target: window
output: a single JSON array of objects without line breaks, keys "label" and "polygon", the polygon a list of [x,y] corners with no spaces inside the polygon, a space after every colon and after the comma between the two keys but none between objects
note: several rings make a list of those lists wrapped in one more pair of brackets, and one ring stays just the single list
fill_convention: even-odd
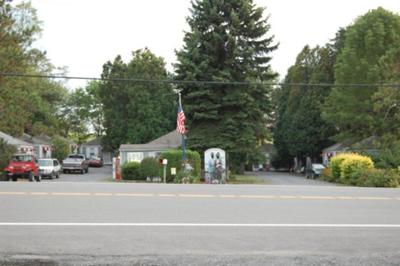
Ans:
[{"label": "window", "polygon": [[127,155],[127,162],[135,161],[136,162],[141,162],[143,160],[144,156],[143,152],[128,152]]}]

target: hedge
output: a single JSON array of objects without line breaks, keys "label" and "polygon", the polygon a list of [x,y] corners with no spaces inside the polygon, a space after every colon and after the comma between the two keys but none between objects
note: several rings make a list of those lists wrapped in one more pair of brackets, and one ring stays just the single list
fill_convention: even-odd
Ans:
[{"label": "hedge", "polygon": [[[162,159],[166,159],[168,160],[167,169],[167,181],[169,182],[173,182],[175,177],[171,175],[171,168],[176,168],[177,172],[177,174],[181,172],[183,170],[182,167],[182,151],[180,150],[171,150],[164,152],[160,155]],[[195,151],[187,150],[186,151],[186,157],[188,161],[188,162],[193,168],[193,170],[190,175],[194,178],[200,178],[201,170],[201,158],[199,153]]]},{"label": "hedge", "polygon": [[400,173],[396,170],[371,169],[366,169],[368,170],[363,170],[358,180],[357,184],[358,186],[375,187],[398,187],[400,182]]},{"label": "hedge", "polygon": [[139,173],[140,163],[136,162],[126,162],[122,167],[122,179],[125,180],[142,180],[142,179]]},{"label": "hedge", "polygon": [[374,164],[370,157],[360,155],[353,153],[344,153],[346,154],[341,154],[332,158],[330,163],[330,167],[327,168],[322,172],[321,179],[331,182],[338,182],[344,184],[371,187],[398,187],[400,183],[400,172],[395,169],[387,170],[389,169],[375,169]]},{"label": "hedge", "polygon": [[149,177],[160,177],[161,175],[161,169],[159,161],[157,159],[150,157],[146,157],[148,158],[144,158],[140,164],[139,171],[140,179],[146,180],[148,176]]}]

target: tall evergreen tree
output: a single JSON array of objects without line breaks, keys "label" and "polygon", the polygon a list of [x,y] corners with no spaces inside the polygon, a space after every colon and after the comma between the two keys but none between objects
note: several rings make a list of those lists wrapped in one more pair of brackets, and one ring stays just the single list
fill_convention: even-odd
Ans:
[{"label": "tall evergreen tree", "polygon": [[[271,71],[269,63],[271,59],[270,53],[278,47],[273,42],[273,36],[267,36],[270,27],[267,20],[264,16],[264,9],[256,6],[252,0],[196,0],[192,2],[191,15],[187,20],[191,30],[184,35],[184,48],[177,52],[176,76],[178,80],[250,82],[262,82],[271,81],[276,75]],[[270,97],[271,89],[267,86],[262,85],[206,84],[199,83],[182,86],[183,100],[189,122],[189,146],[200,151],[215,146],[228,150],[231,159],[237,162],[244,162],[248,154],[254,150],[267,135],[267,114],[271,111],[270,104]]]},{"label": "tall evergreen tree", "polygon": [[335,80],[336,86],[331,92],[324,107],[323,118],[340,130],[340,134],[336,137],[339,139],[367,137],[377,133],[380,126],[380,119],[376,119],[374,112],[374,103],[373,96],[377,91],[379,86],[361,87],[350,87],[340,86],[343,84],[376,84],[390,82],[391,79],[385,77],[383,69],[386,67],[382,60],[396,54],[400,41],[400,16],[381,8],[370,11],[356,20],[353,25],[349,26],[346,31],[346,36],[342,51],[339,56],[335,68]]},{"label": "tall evergreen tree", "polygon": [[333,42],[323,47],[316,47],[312,49],[308,46],[304,47],[298,56],[294,65],[290,67],[287,75],[285,78],[283,87],[280,91],[280,95],[277,113],[276,126],[274,132],[274,144],[277,151],[277,158],[274,160],[277,166],[290,166],[292,158],[296,157],[301,160],[308,156],[318,160],[321,150],[330,144],[329,138],[335,133],[334,129],[321,119],[322,108],[323,104],[331,89],[329,86],[317,86],[312,84],[332,84],[334,81],[334,65],[344,35],[344,31],[340,30]]},{"label": "tall evergreen tree", "polygon": [[104,115],[104,126],[106,134],[103,140],[107,146],[112,149],[117,149],[121,143],[127,143],[138,144],[147,142],[169,132],[174,128],[177,110],[174,101],[172,87],[168,84],[156,82],[152,83],[146,82],[121,82],[107,80],[115,78],[154,80],[163,80],[167,79],[167,72],[165,68],[164,60],[146,49],[133,52],[133,57],[129,63],[124,63],[119,55],[113,62],[107,62],[103,67],[102,77],[104,79],[99,86],[98,93],[103,107]]}]

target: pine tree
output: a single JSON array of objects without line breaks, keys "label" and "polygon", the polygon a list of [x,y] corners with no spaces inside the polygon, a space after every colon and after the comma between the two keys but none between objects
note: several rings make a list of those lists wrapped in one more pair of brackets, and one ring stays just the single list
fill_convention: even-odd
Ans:
[{"label": "pine tree", "polygon": [[[271,71],[269,63],[271,59],[270,53],[278,47],[273,42],[273,36],[267,36],[269,29],[268,19],[264,17],[264,8],[256,7],[252,0],[197,0],[192,2],[191,16],[187,19],[191,30],[184,35],[184,48],[177,52],[178,62],[176,66],[176,79],[181,80],[251,82],[267,82],[272,80],[276,75]],[[183,100],[189,123],[189,146],[200,151],[216,146],[226,149],[234,161],[244,162],[247,157],[267,136],[267,116],[271,111],[270,98],[271,88],[264,85],[214,84],[200,83],[182,85]]]},{"label": "pine tree", "polygon": [[300,160],[304,160],[308,156],[315,159],[319,158],[320,151],[331,143],[329,139],[334,133],[334,129],[321,119],[322,108],[323,104],[331,89],[329,86],[317,86],[309,84],[319,84],[323,83],[330,84],[334,83],[334,64],[340,48],[338,44],[343,38],[338,35],[334,42],[323,47],[316,47],[312,49],[308,46],[305,46],[297,58],[296,62],[289,70],[281,90],[277,112],[277,116],[276,127],[274,131],[274,144],[277,151],[277,157],[274,161],[277,167],[286,166],[290,166],[292,158],[296,157]]}]

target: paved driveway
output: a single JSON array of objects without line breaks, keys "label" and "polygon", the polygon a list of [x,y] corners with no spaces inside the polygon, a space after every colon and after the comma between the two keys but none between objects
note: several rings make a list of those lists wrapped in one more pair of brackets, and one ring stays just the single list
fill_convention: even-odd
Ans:
[{"label": "paved driveway", "polygon": [[297,174],[290,173],[284,172],[247,172],[246,175],[253,175],[266,180],[267,183],[273,185],[301,185],[324,186],[335,186],[335,184],[318,180],[309,179],[305,178],[305,176]]},{"label": "paved driveway", "polygon": [[49,179],[43,179],[44,182],[99,182],[107,180],[112,177],[112,166],[107,165],[100,168],[94,168],[90,167],[88,173],[83,174],[75,173],[69,174],[65,173],[61,174],[59,179],[47,180]]}]

